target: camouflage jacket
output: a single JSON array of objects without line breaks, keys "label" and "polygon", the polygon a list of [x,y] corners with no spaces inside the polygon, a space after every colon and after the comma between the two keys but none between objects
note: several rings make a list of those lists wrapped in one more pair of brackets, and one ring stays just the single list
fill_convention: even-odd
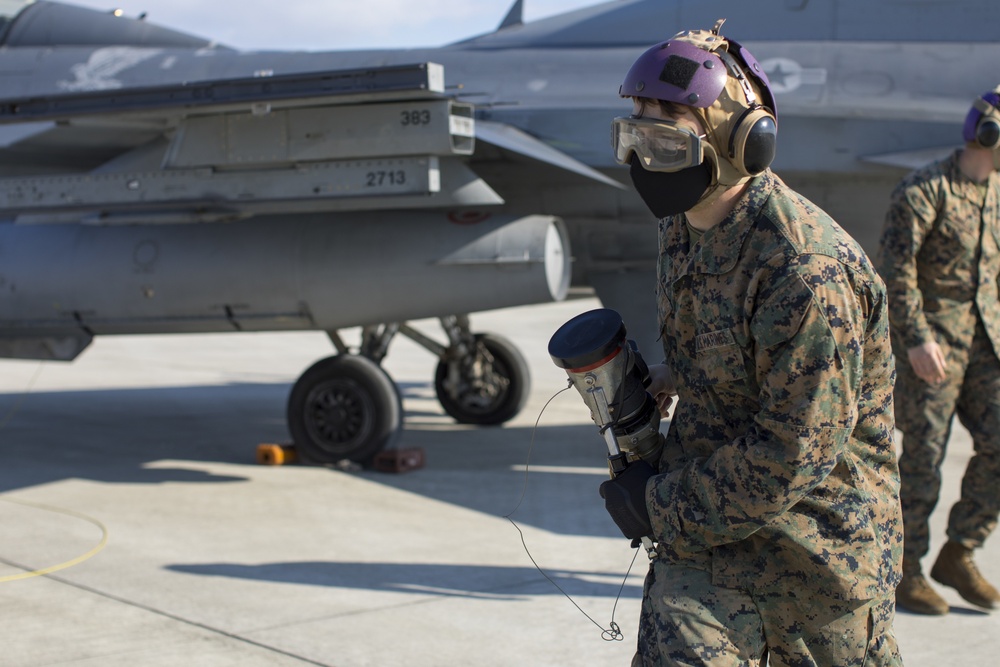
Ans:
[{"label": "camouflage jacket", "polygon": [[711,570],[715,584],[758,590],[818,590],[843,599],[870,599],[891,592],[898,581],[902,546],[892,398],[895,371],[889,340],[885,287],[859,245],[822,211],[794,192],[769,171],[754,179],[731,215],[691,247],[683,216],[661,220],[658,300],[666,360],[678,384],[678,401],[666,437],[659,473],[647,487],[647,503],[661,555]]},{"label": "camouflage jacket", "polygon": [[1000,177],[993,171],[986,184],[984,201],[982,189],[960,172],[957,152],[948,158],[919,169],[905,178],[894,190],[882,233],[877,263],[890,297],[890,320],[897,353],[905,360],[905,350],[932,340],[951,346],[967,347],[974,333],[977,316],[982,320],[996,353],[1000,354],[1000,299],[998,295],[998,277],[1000,273],[1000,222],[998,218],[998,192]]}]

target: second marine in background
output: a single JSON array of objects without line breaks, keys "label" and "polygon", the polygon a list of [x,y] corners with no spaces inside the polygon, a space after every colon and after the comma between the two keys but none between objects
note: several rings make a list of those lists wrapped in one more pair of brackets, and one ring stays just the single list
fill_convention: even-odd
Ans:
[{"label": "second marine in background", "polygon": [[895,396],[896,425],[903,434],[900,468],[905,535],[903,579],[897,590],[897,604],[915,613],[946,614],[950,607],[923,576],[920,560],[929,551],[929,518],[937,503],[941,485],[941,467],[955,414],[972,435],[975,454],[969,462],[962,481],[961,498],[950,510],[946,541],[930,572],[932,579],[957,590],[964,599],[983,608],[1000,606],[1000,593],[980,574],[971,557],[995,528],[1000,507],[1000,300],[997,289],[1000,276],[1000,220],[998,216],[1000,177],[1000,88],[983,94],[970,109],[962,132],[966,145],[946,159],[917,170],[902,181],[894,192],[881,238],[878,264],[890,297],[890,321],[898,374]]}]

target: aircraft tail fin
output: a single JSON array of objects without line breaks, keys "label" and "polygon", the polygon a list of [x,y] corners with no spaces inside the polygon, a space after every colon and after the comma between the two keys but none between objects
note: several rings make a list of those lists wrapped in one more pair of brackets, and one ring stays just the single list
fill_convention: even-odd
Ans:
[{"label": "aircraft tail fin", "polygon": [[507,28],[523,25],[523,0],[515,0],[513,5],[500,25],[497,29],[498,32]]}]

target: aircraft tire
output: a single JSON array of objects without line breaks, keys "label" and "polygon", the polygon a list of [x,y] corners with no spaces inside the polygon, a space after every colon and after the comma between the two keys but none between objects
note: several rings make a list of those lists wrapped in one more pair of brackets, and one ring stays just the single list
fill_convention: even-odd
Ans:
[{"label": "aircraft tire", "polygon": [[[487,370],[478,377],[470,377],[470,358],[451,361],[443,360],[438,364],[435,375],[435,388],[438,399],[445,411],[460,424],[495,425],[503,423],[517,415],[526,404],[530,388],[530,374],[526,360],[517,348],[506,338],[493,334],[475,334],[477,353],[483,355]],[[462,364],[462,385],[456,397],[446,387],[449,365],[455,363]]]},{"label": "aircraft tire", "polygon": [[341,354],[319,360],[305,371],[292,387],[287,406],[287,423],[297,450],[304,458],[315,463],[335,463],[346,459],[368,467],[378,452],[392,445],[401,433],[403,412],[399,392],[394,382],[377,363],[361,355]]}]

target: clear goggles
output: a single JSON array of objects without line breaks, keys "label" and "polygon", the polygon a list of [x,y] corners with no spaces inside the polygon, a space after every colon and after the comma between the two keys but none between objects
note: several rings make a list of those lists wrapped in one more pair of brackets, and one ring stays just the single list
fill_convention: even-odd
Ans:
[{"label": "clear goggles", "polygon": [[703,160],[702,137],[690,129],[671,121],[647,118],[618,117],[612,121],[612,145],[617,162],[621,164],[629,164],[633,152],[640,160],[644,168],[650,171],[676,171],[700,164]]}]

